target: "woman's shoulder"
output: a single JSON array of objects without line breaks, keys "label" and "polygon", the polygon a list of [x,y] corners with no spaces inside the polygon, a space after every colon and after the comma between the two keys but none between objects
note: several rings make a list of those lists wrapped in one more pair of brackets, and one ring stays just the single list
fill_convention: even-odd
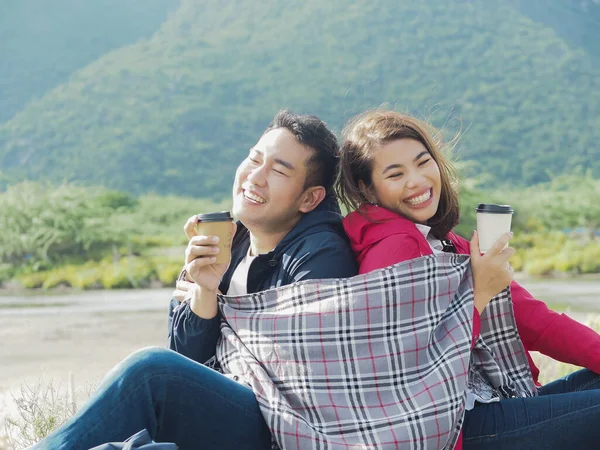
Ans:
[{"label": "woman's shoulder", "polygon": [[358,226],[363,226],[367,225],[379,227],[383,225],[391,225],[400,231],[404,231],[409,233],[414,232],[419,232],[414,222],[394,212],[382,207],[376,205],[364,204],[359,210],[353,211],[347,214],[343,220],[344,226],[350,228]]}]

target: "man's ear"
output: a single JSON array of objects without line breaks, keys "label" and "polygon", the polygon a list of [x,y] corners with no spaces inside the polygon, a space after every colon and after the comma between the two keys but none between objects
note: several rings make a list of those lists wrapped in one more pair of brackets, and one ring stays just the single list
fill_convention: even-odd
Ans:
[{"label": "man's ear", "polygon": [[359,187],[362,195],[365,200],[369,203],[374,204],[378,204],[377,199],[372,188],[373,187],[367,187],[365,183],[361,180],[360,182],[359,180]]},{"label": "man's ear", "polygon": [[311,212],[313,210],[322,202],[326,195],[326,189],[322,186],[312,186],[314,187],[307,188],[302,195],[300,204],[299,209],[300,212],[305,213]]}]

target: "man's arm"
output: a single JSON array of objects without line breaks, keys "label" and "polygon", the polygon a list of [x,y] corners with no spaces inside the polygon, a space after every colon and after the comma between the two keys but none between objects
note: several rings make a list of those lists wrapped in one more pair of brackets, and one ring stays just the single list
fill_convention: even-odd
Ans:
[{"label": "man's arm", "polygon": [[169,348],[183,355],[200,363],[204,363],[214,356],[217,342],[220,336],[220,315],[216,314],[213,318],[207,319],[200,317],[192,311],[189,301],[179,302],[174,297],[171,301],[169,315]]},{"label": "man's arm", "polygon": [[[194,235],[193,225],[197,219],[193,215],[186,224],[185,228],[186,234],[190,240],[186,250],[185,265],[184,269],[190,282],[179,280],[175,293],[181,290],[189,291],[191,296],[180,304],[175,296],[171,301],[169,315],[169,348],[203,364],[215,354],[217,341],[220,335],[220,316],[217,305],[218,286],[229,264],[217,264],[214,256],[218,250],[218,237]],[[233,224],[233,235],[237,227]]]}]

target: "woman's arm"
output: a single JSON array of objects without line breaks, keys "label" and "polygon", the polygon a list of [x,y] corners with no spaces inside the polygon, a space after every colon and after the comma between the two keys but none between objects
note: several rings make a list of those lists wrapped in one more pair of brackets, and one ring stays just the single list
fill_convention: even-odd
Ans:
[{"label": "woman's arm", "polygon": [[514,281],[511,285],[511,291],[518,330],[523,343],[527,350],[537,351],[559,361],[587,368],[600,374],[600,335],[595,331],[564,314],[558,313],[548,308],[544,302],[536,299],[527,290]]},{"label": "woman's arm", "polygon": [[[513,280],[510,286],[517,326],[522,341],[527,351],[537,351],[559,361],[576,365],[600,373],[600,335],[595,331],[564,314],[560,314],[548,308],[544,302],[537,299],[522,286]],[[461,253],[469,251],[469,242],[455,234],[452,238]]]}]

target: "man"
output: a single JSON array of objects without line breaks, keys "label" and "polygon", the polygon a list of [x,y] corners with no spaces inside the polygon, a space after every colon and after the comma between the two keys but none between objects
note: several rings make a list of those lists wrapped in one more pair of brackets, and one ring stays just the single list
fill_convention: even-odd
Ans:
[{"label": "man", "polygon": [[248,156],[237,169],[233,189],[233,213],[239,220],[232,246],[232,260],[229,266],[211,264],[210,259],[216,247],[209,236],[194,236],[195,215],[187,221],[185,230],[190,240],[186,253],[186,272],[192,283],[184,281],[178,284],[179,291],[192,291],[191,301],[180,306],[175,298],[171,303],[169,343],[170,348],[199,362],[205,362],[213,356],[220,331],[220,317],[217,312],[217,289],[230,296],[256,292],[306,279],[347,277],[356,274],[355,263],[340,225],[339,209],[332,192],[337,166],[338,141],[319,118],[312,116],[298,116],[283,110],[274,119],[256,145],[250,149]]},{"label": "man", "polygon": [[233,190],[233,213],[239,220],[232,244],[232,257],[230,265],[214,264],[215,242],[211,236],[196,236],[193,231],[194,217],[187,222],[186,229],[190,241],[186,251],[185,270],[188,282],[178,284],[179,292],[191,298],[180,304],[175,298],[171,303],[169,334],[169,347],[179,353],[163,349],[144,349],[130,356],[110,373],[96,392],[74,417],[35,448],[62,449],[86,449],[107,441],[120,441],[145,427],[155,441],[175,442],[181,449],[269,449],[271,441],[270,434],[251,389],[201,364],[213,358],[222,322],[217,309],[217,292],[236,295],[254,292],[306,279],[348,277],[356,274],[356,265],[342,228],[339,210],[332,191],[337,169],[338,144],[335,137],[319,118],[282,111],[277,115],[237,170]]}]

